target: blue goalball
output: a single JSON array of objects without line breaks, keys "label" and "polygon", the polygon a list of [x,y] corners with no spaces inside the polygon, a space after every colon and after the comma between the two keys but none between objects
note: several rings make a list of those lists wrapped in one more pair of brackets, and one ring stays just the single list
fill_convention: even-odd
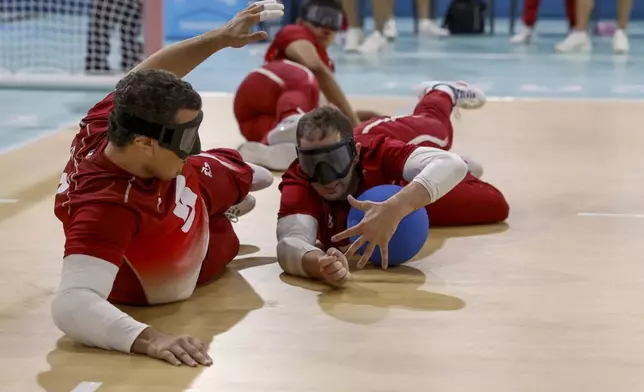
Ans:
[{"label": "blue goalball", "polygon": [[[411,259],[419,253],[426,241],[429,231],[429,218],[425,209],[420,208],[402,219],[390,241],[388,247],[388,258],[389,266],[394,266],[399,265]],[[368,190],[355,199],[362,201],[382,202],[388,199],[400,191],[403,187],[395,185],[379,185]],[[350,228],[358,224],[364,217],[364,212],[352,207],[349,212],[347,222],[347,228]],[[376,247],[370,261],[377,265],[381,265],[381,256],[379,247]],[[366,249],[367,243],[359,249],[358,253],[362,255]],[[359,236],[355,236],[350,238],[352,242],[357,240]]]}]

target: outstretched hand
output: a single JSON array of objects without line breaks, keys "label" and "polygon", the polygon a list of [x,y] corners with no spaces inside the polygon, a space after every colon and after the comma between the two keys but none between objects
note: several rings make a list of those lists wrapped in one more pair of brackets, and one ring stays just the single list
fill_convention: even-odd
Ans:
[{"label": "outstretched hand", "polygon": [[269,37],[265,31],[251,32],[253,27],[261,21],[281,18],[284,13],[284,5],[279,3],[275,0],[263,0],[252,4],[239,13],[224,26],[222,30],[228,46],[236,48],[240,48],[250,43],[267,39]]},{"label": "outstretched hand", "polygon": [[357,240],[351,244],[349,248],[345,253],[346,258],[349,259],[366,243],[368,244],[364,252],[357,265],[358,268],[363,268],[371,257],[376,247],[379,247],[381,254],[381,262],[383,270],[388,267],[388,244],[402,218],[398,212],[388,204],[369,201],[359,201],[348,195],[348,200],[351,206],[364,212],[364,216],[360,223],[332,237],[332,241],[337,242],[353,236],[360,236]]}]

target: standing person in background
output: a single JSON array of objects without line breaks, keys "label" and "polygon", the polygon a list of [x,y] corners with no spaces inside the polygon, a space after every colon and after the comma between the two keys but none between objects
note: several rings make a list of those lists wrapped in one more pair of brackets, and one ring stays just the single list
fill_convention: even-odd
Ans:
[{"label": "standing person in background", "polygon": [[107,59],[110,52],[110,37],[115,25],[119,25],[121,42],[121,71],[127,72],[139,63],[143,57],[143,45],[140,39],[142,29],[143,9],[142,0],[93,0],[88,31],[85,65],[86,72],[93,73],[106,73],[111,72]]},{"label": "standing person in background", "polygon": [[[555,50],[559,52],[592,51],[592,42],[588,30],[588,25],[594,5],[593,0],[577,0],[576,5],[576,23],[574,28],[566,38],[555,46]],[[629,53],[629,42],[626,30],[633,4],[633,0],[618,0],[617,5],[618,27],[613,36],[613,52],[621,54]]]},{"label": "standing person in background", "polygon": [[[372,5],[375,28],[374,32],[363,41],[362,17],[359,13],[358,6],[358,0],[342,0],[343,6],[348,23],[348,27],[344,49],[349,52],[357,51],[364,54],[377,52],[383,49],[387,46],[387,41],[395,39],[397,35],[397,31],[394,16],[394,10],[395,0],[372,0]],[[416,0],[419,35],[426,36],[444,37],[449,35],[449,31],[441,27],[429,18],[429,0]]]},{"label": "standing person in background", "polygon": [[[514,35],[510,40],[511,43],[516,44],[527,44],[531,42],[534,36],[534,28],[538,19],[538,13],[540,5],[540,0],[524,0],[524,8],[523,19],[524,27],[522,31]],[[575,4],[576,0],[565,0],[565,6],[570,28],[573,29],[575,25]]]}]

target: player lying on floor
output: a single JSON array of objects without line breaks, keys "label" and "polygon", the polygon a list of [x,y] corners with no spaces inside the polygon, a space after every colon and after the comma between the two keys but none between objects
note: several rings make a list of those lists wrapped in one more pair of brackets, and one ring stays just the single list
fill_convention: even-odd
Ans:
[{"label": "player lying on floor", "polygon": [[71,154],[55,199],[55,214],[62,221],[66,238],[61,281],[52,304],[52,313],[55,324],[71,338],[86,345],[125,352],[143,354],[175,364],[208,365],[212,363],[205,346],[194,337],[170,335],[135,320],[112,304],[151,305],[183,300],[191,296],[196,286],[211,282],[238,253],[239,241],[227,216],[230,212],[247,212],[254,204],[247,192],[265,188],[272,183],[272,176],[266,169],[246,164],[237,151],[223,148],[202,152],[197,132],[203,116],[201,96],[182,78],[212,54],[225,47],[242,47],[248,43],[266,38],[266,32],[250,33],[251,28],[262,19],[281,17],[284,6],[271,1],[252,6],[239,13],[224,27],[162,49],[136,67],[117,84],[115,91],[88,111],[71,146]]},{"label": "player lying on floor", "polygon": [[[402,218],[425,205],[433,226],[489,224],[507,219],[509,207],[502,194],[494,187],[478,179],[468,169],[468,165],[459,155],[446,151],[451,147],[453,132],[450,117],[453,107],[478,108],[486,102],[482,91],[463,83],[426,82],[422,86],[421,97],[412,115],[377,119],[353,129],[348,119],[332,107],[319,108],[303,116],[298,122],[297,131],[298,158],[284,174],[280,185],[281,203],[277,226],[277,254],[279,263],[285,272],[294,275],[321,279],[332,285],[341,286],[350,278],[348,260],[365,241],[369,244],[358,264],[358,269],[364,266],[376,245],[381,249],[383,269],[387,267],[387,245]],[[404,185],[404,189],[384,203],[358,202],[353,197],[372,187],[386,184]],[[347,216],[352,205],[366,212],[361,224],[346,231]],[[348,238],[354,234],[362,237],[350,246]],[[346,248],[346,255],[338,250]]]},{"label": "player lying on floor", "polygon": [[[240,85],[234,98],[234,112],[242,134],[249,141],[240,147],[240,152],[247,161],[262,165],[261,157],[256,157],[256,151],[262,147],[258,143],[273,145],[286,142],[294,143],[294,134],[297,120],[301,115],[318,107],[320,99],[320,90],[331,104],[339,108],[355,126],[377,114],[370,111],[358,111],[354,112],[337,82],[334,75],[334,65],[327,52],[327,47],[333,43],[336,32],[340,29],[343,20],[342,7],[339,0],[307,0],[302,3],[297,24],[287,26],[278,32],[265,55],[265,64],[260,68],[253,70]],[[273,151],[278,156],[285,156],[287,163],[271,168],[283,171],[295,157],[294,146],[281,146],[287,150],[283,153],[278,149]]]}]

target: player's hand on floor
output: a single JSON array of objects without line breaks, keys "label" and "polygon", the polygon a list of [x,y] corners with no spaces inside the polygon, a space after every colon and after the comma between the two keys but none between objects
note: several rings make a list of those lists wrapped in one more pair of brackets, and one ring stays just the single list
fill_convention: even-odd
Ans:
[{"label": "player's hand on floor", "polygon": [[171,335],[155,330],[152,328],[148,328],[141,333],[132,346],[132,352],[145,355],[168,362],[173,365],[179,366],[184,364],[193,367],[200,365],[209,366],[212,364],[212,360],[208,353],[208,348],[201,342],[197,339],[187,335]]},{"label": "player's hand on floor", "polygon": [[267,33],[263,31],[252,32],[253,27],[262,21],[281,18],[284,13],[284,5],[279,3],[274,0],[263,0],[252,4],[238,14],[224,26],[222,31],[227,45],[231,47],[240,48],[250,43],[268,39]]},{"label": "player's hand on floor", "polygon": [[351,276],[347,259],[342,252],[335,248],[329,248],[324,256],[321,256],[318,260],[323,279],[328,283],[336,287],[342,287],[348,282]]},{"label": "player's hand on floor", "polygon": [[355,236],[360,236],[349,248],[345,253],[346,258],[349,259],[367,242],[367,246],[357,265],[358,268],[363,268],[369,260],[374,251],[376,246],[380,249],[383,270],[388,267],[388,244],[402,218],[398,212],[393,209],[387,204],[368,201],[359,201],[348,195],[348,200],[352,207],[359,209],[365,213],[363,218],[360,223],[332,237],[332,241],[337,242]]}]

